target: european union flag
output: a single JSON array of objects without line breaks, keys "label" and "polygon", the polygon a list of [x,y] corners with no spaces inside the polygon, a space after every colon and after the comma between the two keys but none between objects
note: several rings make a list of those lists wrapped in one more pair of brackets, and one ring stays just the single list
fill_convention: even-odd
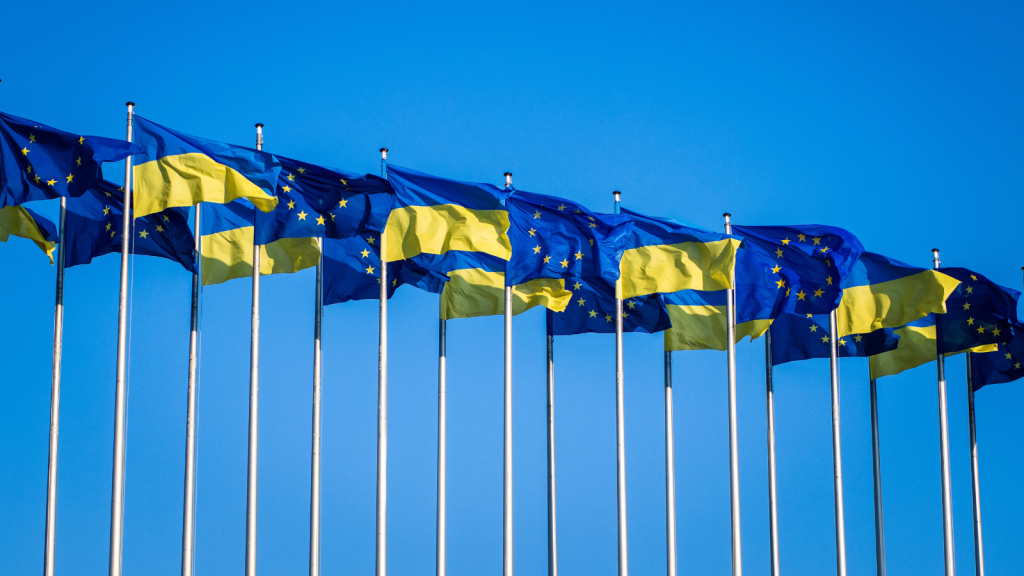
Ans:
[{"label": "european union flag", "polygon": [[[102,181],[81,196],[68,200],[65,227],[65,263],[67,267],[89,264],[93,258],[111,253],[120,253],[122,248],[123,188],[107,181]],[[133,220],[131,230],[134,237],[128,246],[132,254],[162,257],[179,263],[191,272],[195,273],[194,237],[188,225],[188,208],[172,208],[162,212]]]},{"label": "european union flag", "polygon": [[[772,366],[814,358],[830,358],[829,314],[801,314],[784,313],[774,320],[770,329],[772,345]],[[868,334],[858,334],[838,337],[838,349],[840,357],[866,357],[896,349],[900,338],[890,328],[877,330]]]},{"label": "european union flag", "polygon": [[765,260],[773,263],[772,272],[780,287],[787,289],[781,311],[803,314],[828,314],[838,306],[842,293],[841,284],[848,276],[864,249],[859,240],[847,231],[840,228],[820,225],[800,226],[733,226],[733,232],[746,240],[741,250],[753,252]]},{"label": "european union flag", "polygon": [[[379,233],[369,233],[365,235],[339,239],[324,239],[323,276],[324,304],[327,305],[355,300],[378,299],[380,295],[380,266]],[[402,285],[408,284],[433,293],[441,293],[447,278],[416,264],[410,260],[388,263],[387,270],[389,282],[388,299]]]},{"label": "european union flag", "polygon": [[68,133],[39,123],[0,112],[0,208],[31,201],[80,196],[102,180],[101,163],[122,160],[132,154],[140,153],[142,148],[122,140]]},{"label": "european union flag", "polygon": [[255,214],[255,240],[257,244],[268,244],[282,238],[301,238],[310,237],[345,238],[382,230],[394,201],[393,192],[386,180],[372,175],[361,176],[335,169],[322,167],[274,155],[281,163],[276,192],[280,201],[273,211]]},{"label": "european union flag", "polygon": [[51,266],[54,262],[53,254],[56,249],[56,245],[59,240],[57,231],[53,223],[23,205],[0,207],[0,242],[7,242],[11,235],[28,239],[34,242],[49,257]]},{"label": "european union flag", "polygon": [[946,314],[935,314],[939,351],[945,354],[959,352],[983,345],[1009,341],[1013,336],[1011,324],[1017,322],[1017,302],[1021,292],[997,285],[982,275],[963,268],[942,268],[943,273],[961,282],[946,300]]},{"label": "european union flag", "polygon": [[620,277],[619,264],[633,225],[630,217],[622,215],[607,215],[595,213],[578,204],[559,198],[517,190],[505,201],[510,223],[508,234],[512,247],[512,254],[506,268],[506,284],[512,286],[538,278],[600,277],[612,283]]},{"label": "european union flag", "polygon": [[1024,330],[1024,325],[1017,323],[1013,323],[1011,328],[1015,338],[1007,342],[999,343],[997,351],[982,353],[974,353],[971,360],[973,379],[973,386],[975,391],[986,385],[1012,382],[1024,376]]},{"label": "european union flag", "polygon": [[[572,299],[564,311],[558,312],[547,310],[547,335],[571,335],[585,333],[615,333],[615,285],[601,278],[572,278],[567,281],[567,289],[572,290]],[[646,295],[623,300],[623,332],[642,332],[651,334],[671,328],[668,312],[659,295]]]}]

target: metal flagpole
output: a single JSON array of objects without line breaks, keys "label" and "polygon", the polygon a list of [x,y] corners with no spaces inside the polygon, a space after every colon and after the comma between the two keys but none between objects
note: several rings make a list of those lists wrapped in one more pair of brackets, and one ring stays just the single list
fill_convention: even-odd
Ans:
[{"label": "metal flagpole", "polygon": [[446,572],[446,322],[445,318],[439,318],[439,345],[438,414],[438,453],[437,476],[437,535],[436,572],[437,576],[444,576]]},{"label": "metal flagpole", "polygon": [[672,376],[672,360],[671,351],[665,350],[664,356],[665,404],[666,462],[666,499],[667,541],[667,576],[676,576],[677,572],[676,543],[675,487],[674,448]]},{"label": "metal flagpole", "polygon": [[[732,543],[732,576],[742,576],[739,483],[736,390],[735,346],[735,289],[728,289],[727,294],[726,310],[727,316],[727,370],[728,392],[730,467],[730,487]],[[725,213],[725,234],[732,234],[731,217],[730,213]],[[734,274],[731,282],[735,284]]]},{"label": "metal flagpole", "polygon": [[846,559],[844,507],[843,496],[840,426],[838,338],[837,331],[837,316],[834,310],[830,314],[830,335],[829,339],[830,351],[832,418],[833,462],[834,468],[834,488],[836,539],[837,576],[846,576],[847,572]]},{"label": "metal flagpole", "polygon": [[315,292],[314,349],[312,437],[310,532],[310,576],[320,576],[320,524],[321,502],[321,408],[322,362],[321,345],[323,310],[322,288],[324,239],[317,237],[320,254],[316,269]]},{"label": "metal flagpole", "polygon": [[[513,576],[513,519],[512,454],[512,287],[506,285],[504,295],[504,477],[503,560],[503,576]],[[512,173],[505,172],[505,189],[511,187]]]},{"label": "metal flagpole", "polygon": [[63,196],[60,200],[59,233],[57,264],[52,376],[48,466],[47,498],[45,531],[44,576],[54,576],[56,513],[56,502],[58,451],[59,416],[63,327],[63,293],[64,287],[66,200]]},{"label": "metal flagpole", "polygon": [[[944,370],[944,357],[941,352],[937,352],[937,367],[940,443],[940,452],[942,487],[944,549],[945,576],[954,576],[955,572],[954,558],[952,517],[948,430],[946,384]],[[934,270],[940,267],[939,250],[932,249]],[[937,342],[942,342],[941,323],[937,321]]]},{"label": "metal flagpole", "polygon": [[983,552],[979,477],[975,417],[973,369],[973,353],[969,351],[966,354],[969,419],[972,481],[972,494],[976,576],[984,576],[984,557]]},{"label": "metal flagpole", "polygon": [[[258,416],[259,354],[259,330],[261,246],[254,243],[253,249],[251,337],[250,390],[248,450],[247,495],[246,520],[246,545],[245,572],[246,576],[255,576],[257,571],[257,482],[258,460]],[[258,122],[255,126],[257,133],[257,150],[262,150],[263,141],[262,124]]]},{"label": "metal flagpole", "polygon": [[880,455],[877,408],[877,393],[876,380],[872,378],[870,382],[870,393],[871,415],[874,496],[875,518],[876,562],[876,576],[885,576],[885,561],[882,494],[880,462]]},{"label": "metal flagpole", "polygon": [[765,332],[766,391],[767,415],[767,443],[769,488],[770,550],[771,576],[779,576],[778,531],[777,506],[776,477],[775,435],[774,414],[773,371],[772,345],[771,328]]},{"label": "metal flagpole", "polygon": [[[616,398],[617,446],[617,489],[618,533],[618,576],[628,576],[628,568],[626,485],[625,441],[624,424],[624,380],[623,357],[623,304],[620,279],[616,284],[615,305],[616,309],[615,324]],[[621,191],[614,191],[614,213],[619,215],[621,202]]]},{"label": "metal flagpole", "polygon": [[[376,576],[385,576],[387,569],[386,563],[387,557],[386,523],[387,519],[387,290],[387,263],[386,240],[386,231],[380,236],[380,255],[379,332],[378,388],[378,422],[377,467],[376,546]],[[381,178],[387,178],[387,148],[381,148]]]},{"label": "metal flagpole", "polygon": [[[126,367],[127,353],[128,283],[129,251],[131,238],[130,228],[132,199],[132,174],[131,155],[125,159],[124,205],[122,223],[122,238],[116,371],[114,443],[113,449],[112,491],[109,566],[109,576],[121,576],[122,567],[125,466],[127,379]],[[133,116],[134,102],[128,102],[127,139],[131,143],[133,135]]]},{"label": "metal flagpole", "polygon": [[552,320],[550,311],[546,311],[547,335],[546,339],[547,359],[547,419],[548,511],[548,576],[557,576],[557,531],[555,465],[554,412],[554,394],[553,337],[551,328]]},{"label": "metal flagpole", "polygon": [[196,446],[195,425],[197,400],[198,338],[199,301],[201,282],[200,270],[201,260],[200,205],[195,205],[194,226],[194,256],[196,267],[192,280],[190,334],[188,377],[184,491],[182,576],[192,576],[194,569],[195,487],[196,473],[195,456]]}]

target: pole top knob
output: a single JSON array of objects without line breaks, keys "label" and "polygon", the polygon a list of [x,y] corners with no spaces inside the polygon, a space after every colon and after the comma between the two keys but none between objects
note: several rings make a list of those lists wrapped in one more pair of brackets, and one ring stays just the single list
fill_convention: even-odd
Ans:
[{"label": "pole top knob", "polygon": [[382,160],[386,160],[387,158],[388,148],[384,147],[383,147],[378,151],[380,151],[382,159]]},{"label": "pole top knob", "polygon": [[263,128],[264,126],[264,124],[262,123],[256,123],[255,126],[257,128]]},{"label": "pole top knob", "polygon": [[622,192],[618,191],[613,191],[613,195],[616,199],[617,201],[620,197]]},{"label": "pole top knob", "polygon": [[504,175],[506,178],[510,178],[512,175],[512,173],[510,172],[505,172]]},{"label": "pole top knob", "polygon": [[723,214],[723,217],[727,219],[731,218],[731,214],[727,212]]},{"label": "pole top knob", "polygon": [[507,188],[511,186],[512,180],[512,173],[510,172],[506,172],[504,173],[505,181],[505,187]]},{"label": "pole top knob", "polygon": [[129,102],[126,102],[126,106],[130,107],[134,107],[135,105],[135,103],[131,101],[127,101]]}]

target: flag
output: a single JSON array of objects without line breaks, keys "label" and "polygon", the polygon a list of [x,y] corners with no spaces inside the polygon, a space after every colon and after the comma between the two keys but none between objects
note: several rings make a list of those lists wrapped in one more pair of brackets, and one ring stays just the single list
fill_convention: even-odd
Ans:
[{"label": "flag", "polygon": [[849,276],[841,282],[842,294],[840,304],[837,309],[838,335],[865,334],[881,328],[894,328],[904,326],[929,314],[946,312],[945,302],[958,284],[957,280],[938,270],[919,268],[870,252],[863,252],[851,270]]},{"label": "flag", "polygon": [[[930,314],[893,331],[900,338],[896,349],[869,357],[870,377],[876,379],[885,376],[897,374],[935,360],[937,356],[935,314]],[[973,352],[982,353],[992,352],[998,349],[998,344],[984,344],[968,349]],[[943,356],[947,357],[968,351],[964,350],[945,352]]]},{"label": "flag", "polygon": [[[585,333],[615,333],[615,322],[616,304],[614,284],[600,278],[571,278],[567,282],[572,291],[570,304],[562,311],[558,312],[547,310],[547,330],[549,335],[571,335]],[[642,332],[651,334],[671,328],[668,311],[659,295],[646,295],[623,300],[623,332]]]},{"label": "flag", "polygon": [[[774,320],[770,329],[772,350],[771,355],[773,366],[795,361],[817,358],[830,358],[829,314],[800,314],[784,313]],[[856,334],[838,338],[838,351],[840,357],[866,357],[896,349],[899,339],[892,328],[885,328],[866,334]]]},{"label": "flag", "polygon": [[490,184],[461,182],[432,176],[414,171],[389,165],[387,169],[388,180],[395,192],[394,205],[386,223],[385,231],[387,243],[386,259],[390,262],[411,258],[420,254],[442,255],[448,251],[479,252],[507,261],[512,253],[508,235],[509,219],[504,203],[510,192]]},{"label": "flag", "polygon": [[[340,239],[324,239],[323,276],[324,304],[327,305],[355,300],[378,299],[380,295],[380,268],[379,233],[367,233],[366,235]],[[433,271],[424,269],[410,260],[387,264],[389,282],[388,299],[402,285],[408,284],[433,293],[441,293],[447,278]]]},{"label": "flag", "polygon": [[598,214],[568,200],[517,190],[505,201],[510,223],[508,234],[512,249],[506,272],[506,282],[510,285],[518,285],[537,278],[549,278],[600,277],[612,283],[619,278],[619,264],[628,236],[632,229],[632,222],[628,216]]},{"label": "flag", "polygon": [[841,284],[850,274],[851,270],[864,250],[859,240],[849,232],[840,228],[818,225],[800,226],[733,226],[733,233],[744,238],[742,249],[755,253],[762,259],[773,263],[772,272],[787,292],[780,311],[802,314],[828,314],[838,306],[842,293]]},{"label": "flag", "polygon": [[49,258],[52,266],[54,261],[53,254],[58,241],[56,228],[52,222],[21,205],[0,208],[0,242],[7,242],[11,235],[31,240],[44,251]]},{"label": "flag", "polygon": [[936,316],[937,332],[939,336],[939,348],[944,353],[962,351],[986,344],[993,344],[1010,340],[1014,336],[1010,326],[1017,322],[1017,303],[1021,292],[997,285],[982,275],[963,268],[942,268],[943,273],[961,282],[946,301],[947,313]]},{"label": "flag", "polygon": [[122,160],[131,154],[139,153],[141,148],[123,140],[73,134],[25,119],[0,112],[0,207],[17,205],[24,202],[78,196],[85,193],[102,179],[101,163]]},{"label": "flag", "polygon": [[649,217],[622,208],[621,213],[630,216],[634,224],[621,260],[622,297],[626,299],[654,293],[670,293],[689,289],[707,291],[722,290],[732,288],[731,280],[740,239],[679,223],[669,219]]},{"label": "flag", "polygon": [[972,362],[973,386],[975,391],[986,385],[1012,382],[1024,376],[1024,363],[1024,325],[1015,322],[1011,327],[1014,335],[1012,340],[998,344],[998,350],[990,352],[972,354]]},{"label": "flag", "polygon": [[[67,267],[89,264],[93,258],[112,253],[120,253],[122,248],[123,188],[107,181],[102,181],[82,196],[68,200],[65,227],[65,263]],[[129,247],[132,254],[163,257],[179,263],[191,272],[195,273],[194,237],[188,225],[188,208],[171,208],[159,213],[133,220],[132,229],[135,236]]]},{"label": "flag", "polygon": [[[254,207],[246,200],[238,200],[229,204],[202,203],[201,234],[202,277],[203,285],[219,284],[231,279],[251,276],[254,240]],[[260,268],[261,275],[296,272],[317,265],[321,253],[316,238],[285,238],[269,244],[261,245]]]},{"label": "flag", "polygon": [[272,211],[255,213],[255,240],[257,244],[267,244],[282,238],[324,237],[329,238],[347,238],[382,230],[393,203],[392,191],[386,180],[370,175],[362,176],[339,170],[301,162],[280,156],[275,156],[281,164],[276,190],[279,203]]},{"label": "flag", "polygon": [[159,212],[167,208],[191,206],[201,202],[223,204],[242,198],[248,199],[260,211],[269,212],[279,203],[274,194],[281,166],[273,155],[253,149],[190,136],[156,124],[136,115],[135,120],[135,141],[144,150],[135,157],[134,190],[133,204],[136,218]]}]

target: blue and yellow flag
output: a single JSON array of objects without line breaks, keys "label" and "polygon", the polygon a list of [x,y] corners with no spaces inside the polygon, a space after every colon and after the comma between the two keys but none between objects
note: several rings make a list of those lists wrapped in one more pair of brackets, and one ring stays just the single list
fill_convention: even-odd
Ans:
[{"label": "blue and yellow flag", "polygon": [[[547,335],[572,335],[586,333],[615,333],[615,297],[614,284],[600,278],[572,278],[567,281],[567,287],[572,290],[571,301],[562,312],[547,311]],[[659,295],[648,295],[628,299],[623,301],[623,332],[640,332],[652,334],[670,328],[671,324],[667,310]]]},{"label": "blue and yellow flag", "polygon": [[441,178],[394,166],[387,166],[388,181],[395,191],[395,200],[385,228],[386,248],[386,259],[390,262],[411,258],[420,254],[441,255],[449,251],[477,252],[490,255],[507,262],[511,255],[511,244],[508,236],[509,220],[504,203],[510,192],[490,184],[462,182]]},{"label": "blue and yellow flag", "polygon": [[[801,314],[784,313],[774,320],[770,329],[773,366],[795,361],[830,357],[829,314]],[[866,334],[856,334],[838,338],[838,351],[840,357],[866,357],[896,349],[899,339],[893,329],[885,328]]]},{"label": "blue and yellow flag", "polygon": [[32,241],[43,250],[49,258],[51,265],[55,262],[53,255],[58,241],[56,228],[52,222],[21,205],[0,208],[0,242],[7,242],[11,235],[28,239]]},{"label": "blue and yellow flag", "polygon": [[101,163],[122,160],[131,154],[139,153],[141,148],[122,140],[68,133],[39,123],[0,112],[0,207],[17,205],[24,202],[82,195],[102,180]]},{"label": "blue and yellow flag", "polygon": [[[935,360],[938,354],[936,331],[936,314],[930,314],[893,331],[900,338],[896,349],[869,357],[870,373],[872,379],[897,374]],[[948,357],[968,351],[983,353],[993,352],[998,349],[998,344],[982,344],[972,348],[955,351],[945,352],[943,356]]]},{"label": "blue and yellow flag", "polygon": [[840,305],[836,309],[839,335],[864,334],[883,328],[897,328],[911,323],[931,313],[946,313],[945,301],[955,289],[959,281],[940,271],[915,267],[872,252],[863,252],[850,271],[850,275],[841,282],[842,294]]},{"label": "blue and yellow flag", "polygon": [[1009,341],[1013,336],[1011,325],[1017,322],[1017,304],[1021,293],[1015,290],[1000,286],[982,275],[963,268],[942,268],[943,273],[961,282],[946,301],[947,312],[936,316],[936,326],[940,351],[944,353],[956,353],[983,345]]},{"label": "blue and yellow flag", "polygon": [[[380,295],[380,266],[379,233],[368,233],[362,236],[339,239],[324,239],[323,276],[324,304],[327,305],[355,300],[378,299]],[[412,259],[388,264],[388,299],[402,285],[408,284],[433,293],[441,293],[447,278],[416,265]]]},{"label": "blue and yellow flag", "polygon": [[780,287],[787,289],[780,311],[801,314],[827,314],[836,308],[840,301],[842,292],[841,283],[850,275],[850,271],[864,250],[859,240],[849,232],[840,228],[820,225],[798,226],[733,226],[733,233],[745,239],[742,249],[756,254],[763,260],[773,263],[772,272]]},{"label": "blue and yellow flag", "polygon": [[621,212],[631,218],[634,224],[620,263],[622,288],[622,297],[626,299],[656,293],[671,293],[683,290],[717,291],[732,288],[732,275],[740,239],[679,223],[669,219],[649,217],[623,208]]},{"label": "blue and yellow flag", "polygon": [[237,199],[247,199],[262,212],[270,212],[279,202],[274,193],[281,167],[274,155],[257,150],[190,136],[159,125],[135,115],[135,141],[144,150],[135,157],[133,202],[136,218],[163,211],[167,208],[192,206],[201,202],[227,204]]},{"label": "blue and yellow flag", "polygon": [[[247,200],[238,200],[229,204],[202,203],[201,233],[202,285],[220,284],[234,278],[251,277],[254,241],[254,218],[255,208]],[[320,257],[320,250],[316,238],[285,238],[265,245],[261,245],[260,268],[261,275],[296,272],[316,265]]]},{"label": "blue and yellow flag", "polygon": [[975,391],[986,385],[1012,382],[1024,376],[1024,325],[1015,322],[1012,326],[1014,338],[1007,342],[1000,343],[996,351],[972,354],[972,362],[973,386]]},{"label": "blue and yellow flag", "polygon": [[614,283],[619,277],[619,264],[633,225],[629,216],[597,214],[578,204],[560,198],[515,190],[505,202],[510,222],[508,233],[512,248],[511,257],[507,265],[506,282],[510,285],[518,285],[537,278],[601,278]]},{"label": "blue and yellow flag", "polygon": [[255,239],[258,244],[267,244],[283,238],[323,237],[328,238],[348,238],[370,233],[378,233],[383,229],[394,200],[392,189],[385,179],[370,175],[361,176],[343,171],[301,162],[276,155],[281,164],[276,191],[279,202],[276,208],[268,213],[255,213]]},{"label": "blue and yellow flag", "polygon": [[[67,267],[89,264],[93,258],[112,253],[120,253],[122,248],[123,188],[107,181],[102,181],[80,197],[68,199],[65,227],[65,263]],[[188,225],[188,208],[172,208],[162,212],[133,220],[131,230],[134,237],[128,248],[132,254],[162,257],[179,263],[191,272],[195,272],[194,237]]]}]

